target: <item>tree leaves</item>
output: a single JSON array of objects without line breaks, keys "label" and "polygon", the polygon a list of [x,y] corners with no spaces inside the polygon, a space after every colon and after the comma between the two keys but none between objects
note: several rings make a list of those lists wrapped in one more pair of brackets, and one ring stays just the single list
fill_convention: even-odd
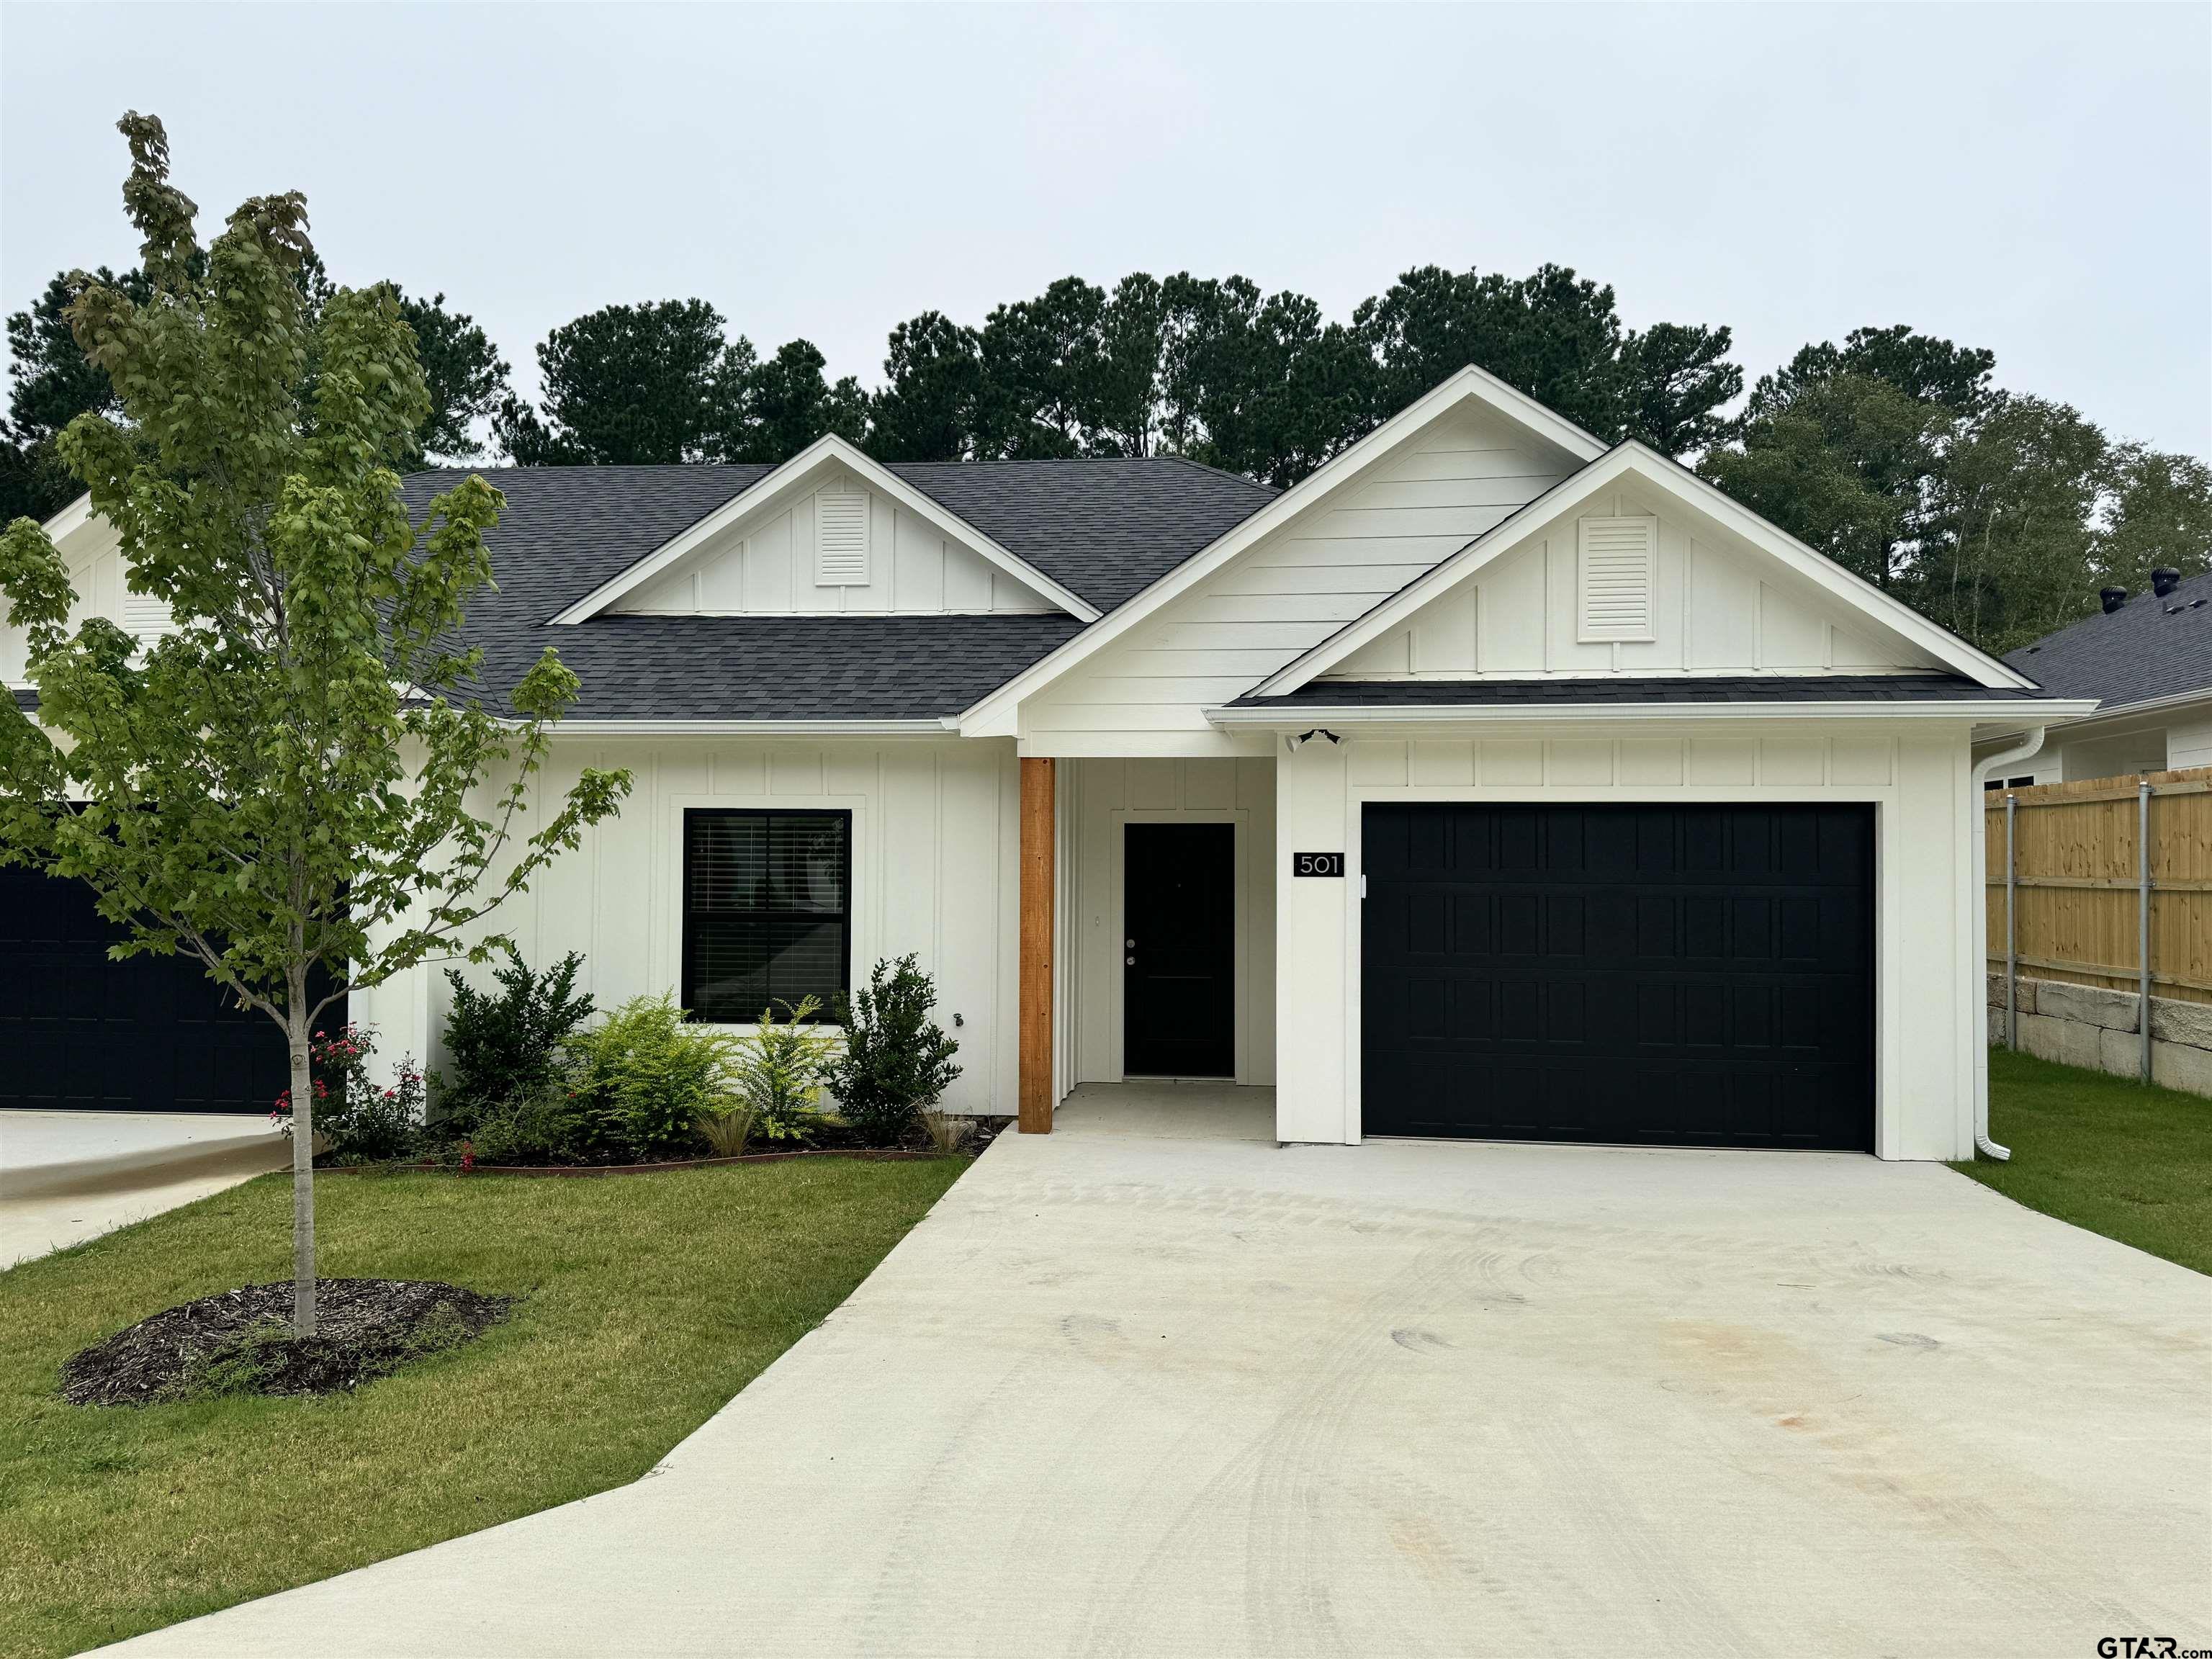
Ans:
[{"label": "tree leaves", "polygon": [[468,604],[492,578],[484,539],[504,501],[473,476],[439,495],[419,526],[407,517],[395,468],[411,458],[432,403],[401,295],[387,284],[354,289],[300,279],[317,270],[298,197],[254,198],[204,252],[190,242],[190,204],[164,185],[167,148],[157,122],[126,120],[137,159],[126,198],[148,234],[148,274],[135,294],[88,279],[66,307],[78,347],[107,372],[110,410],[78,414],[57,444],[120,541],[132,591],[163,599],[177,628],[149,647],[100,618],[67,631],[75,599],[58,550],[28,518],[0,532],[0,590],[27,635],[39,718],[0,706],[0,858],[87,880],[103,914],[129,930],[123,950],[189,951],[223,985],[300,1036],[313,1015],[307,971],[320,965],[334,987],[372,985],[432,954],[489,949],[489,914],[627,793],[627,775],[594,769],[561,799],[536,796],[550,728],[577,696],[576,678],[549,652],[514,694],[519,720],[495,716],[473,678],[479,657],[458,641]]},{"label": "tree leaves", "polygon": [[1855,330],[1843,344],[1811,343],[1757,386],[1729,441],[1706,452],[1700,470],[1734,496],[1969,641],[1996,653],[2015,648],[2094,611],[2098,588],[2109,584],[2141,587],[2155,565],[2195,571],[2212,562],[2212,471],[2197,461],[2112,441],[2070,406],[1996,387],[1994,354],[1896,326]]}]

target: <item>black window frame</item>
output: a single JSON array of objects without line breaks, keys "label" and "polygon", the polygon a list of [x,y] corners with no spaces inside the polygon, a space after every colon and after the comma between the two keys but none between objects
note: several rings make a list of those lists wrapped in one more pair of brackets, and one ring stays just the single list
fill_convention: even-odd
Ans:
[{"label": "black window frame", "polygon": [[[825,920],[833,913],[840,922],[839,994],[848,997],[852,991],[854,815],[850,809],[830,807],[788,807],[717,806],[684,808],[682,812],[681,951],[679,1002],[687,1021],[718,1024],[754,1024],[757,1015],[739,1020],[712,1019],[695,1008],[695,937],[698,914],[692,904],[694,843],[691,831],[694,819],[801,817],[840,819],[843,826],[840,875],[844,908],[839,913],[766,911],[739,913],[761,915],[805,915]],[[835,997],[828,1000],[814,1024],[840,1025]]]}]

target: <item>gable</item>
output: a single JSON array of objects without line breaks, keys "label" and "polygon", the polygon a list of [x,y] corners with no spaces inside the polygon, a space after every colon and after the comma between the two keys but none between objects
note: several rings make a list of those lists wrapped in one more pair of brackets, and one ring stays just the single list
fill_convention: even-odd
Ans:
[{"label": "gable", "polygon": [[[647,590],[662,614],[745,614],[757,603],[763,614],[895,614],[902,516],[915,520],[906,537],[911,576],[908,586],[920,614],[979,614],[999,609],[1027,609],[1010,597],[1018,589],[1038,596],[1046,606],[1090,622],[1101,614],[1095,606],[836,434],[827,434],[550,617],[558,625],[574,625],[635,603]],[[930,601],[925,566],[944,564],[944,548],[930,556],[924,526],[942,543],[973,554],[1013,583],[1002,603],[997,583],[978,605],[947,605],[942,576]],[[740,545],[734,573],[726,568],[712,594],[697,580],[688,590],[679,578],[701,576],[709,565],[726,565],[733,544],[746,544],[757,532],[762,546]],[[956,598],[973,599],[956,569],[950,580]],[[891,512],[880,520],[878,498]]]},{"label": "gable", "polygon": [[1189,733],[1198,752],[1225,742],[1205,720],[1201,709],[1234,696],[1328,637],[1571,475],[1579,459],[1534,435],[1497,410],[1475,402],[1455,402],[1370,458],[1364,468],[1130,628],[1124,635],[1021,706],[1020,732],[1030,738],[1059,733],[1059,753],[1105,740],[1098,735],[1116,731]]},{"label": "gable", "polygon": [[611,602],[606,611],[616,614],[733,616],[841,614],[902,615],[1047,614],[1061,609],[1047,593],[1000,567],[889,493],[871,489],[848,467],[829,467],[813,488],[771,501],[718,529],[676,565]]},{"label": "gable", "polygon": [[1525,532],[1407,617],[1320,672],[1322,680],[1467,679],[1554,676],[1782,673],[1804,674],[1936,671],[1947,665],[1858,610],[1812,587],[1742,538],[1698,523],[1632,475]]},{"label": "gable", "polygon": [[[1205,650],[1267,654],[1278,662],[1326,636],[1328,622],[1361,613],[1352,606],[1380,592],[1378,574],[1395,562],[1403,570],[1424,568],[1469,526],[1498,524],[1543,480],[1564,477],[1606,453],[1597,439],[1485,371],[1470,366],[1450,377],[1189,557],[1182,560],[1097,623],[964,712],[961,730],[980,737],[1045,731],[1032,716],[1092,701],[1158,709],[1164,700],[1121,682],[1149,676],[1097,672],[1105,658],[1145,647],[1176,651],[1192,635],[1176,631],[1218,620],[1249,622],[1259,629],[1238,642],[1206,639]],[[1304,575],[1253,577],[1255,591],[1239,591],[1222,580],[1235,570],[1306,568]],[[1187,709],[1152,718],[1186,732],[1203,734]],[[1352,508],[1372,514],[1316,531],[1316,517]],[[1297,541],[1336,544],[1300,557],[1263,558],[1267,550],[1286,556]],[[1224,616],[1182,615],[1194,602],[1215,602]],[[1326,586],[1343,571],[1356,573],[1349,589]],[[1103,697],[1085,697],[1085,681],[1108,688]],[[1065,731],[1113,728],[1085,725],[1080,715]],[[1084,752],[1067,746],[1044,752]]]},{"label": "gable", "polygon": [[[2033,682],[1838,565],[1672,460],[1629,440],[1253,688],[1260,696],[1280,696],[1338,671],[1412,676],[1647,675],[1742,672],[1949,672],[1984,687],[2030,688]],[[1647,590],[1636,596],[1636,626],[1592,626],[1598,611],[1589,591],[1593,521],[1615,540],[1640,518]],[[1432,668],[1415,667],[1425,637],[1440,652]]]}]

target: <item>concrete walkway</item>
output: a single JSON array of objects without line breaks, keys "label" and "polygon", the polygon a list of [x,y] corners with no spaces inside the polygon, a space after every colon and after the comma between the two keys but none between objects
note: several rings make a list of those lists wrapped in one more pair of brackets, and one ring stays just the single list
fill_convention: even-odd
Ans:
[{"label": "concrete walkway", "polygon": [[2212,1646],[2212,1280],[2032,1213],[1942,1168],[1832,1156],[1389,1143],[1334,1149],[1113,1133],[1103,1106],[1074,1133],[1000,1139],[844,1306],[636,1486],[125,1644],[140,1655],[2088,1655],[2102,1635],[2161,1633]]},{"label": "concrete walkway", "polygon": [[43,1255],[215,1193],[289,1162],[289,1142],[272,1130],[265,1115],[12,1110],[0,1113],[0,1268]]}]

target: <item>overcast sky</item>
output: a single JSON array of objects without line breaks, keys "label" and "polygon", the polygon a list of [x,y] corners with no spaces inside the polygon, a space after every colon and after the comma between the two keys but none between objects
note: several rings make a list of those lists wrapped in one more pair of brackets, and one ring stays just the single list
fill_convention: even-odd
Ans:
[{"label": "overcast sky", "polygon": [[112,122],[127,106],[161,114],[206,234],[246,194],[305,189],[319,246],[342,282],[389,276],[474,313],[533,387],[532,346],[557,323],[610,301],[703,295],[764,350],[800,334],[872,385],[892,324],[931,307],[968,322],[1070,271],[1105,284],[1132,270],[1231,274],[1310,294],[1335,318],[1416,263],[1522,273],[1549,259],[1615,286],[1626,319],[1728,323],[1753,376],[1810,340],[1899,320],[1996,350],[2002,383],[2072,402],[2117,434],[2212,454],[2212,9],[2204,5],[1267,8],[254,6],[9,4],[0,10],[0,304],[19,309],[56,269],[136,258],[117,194],[126,156]]}]

